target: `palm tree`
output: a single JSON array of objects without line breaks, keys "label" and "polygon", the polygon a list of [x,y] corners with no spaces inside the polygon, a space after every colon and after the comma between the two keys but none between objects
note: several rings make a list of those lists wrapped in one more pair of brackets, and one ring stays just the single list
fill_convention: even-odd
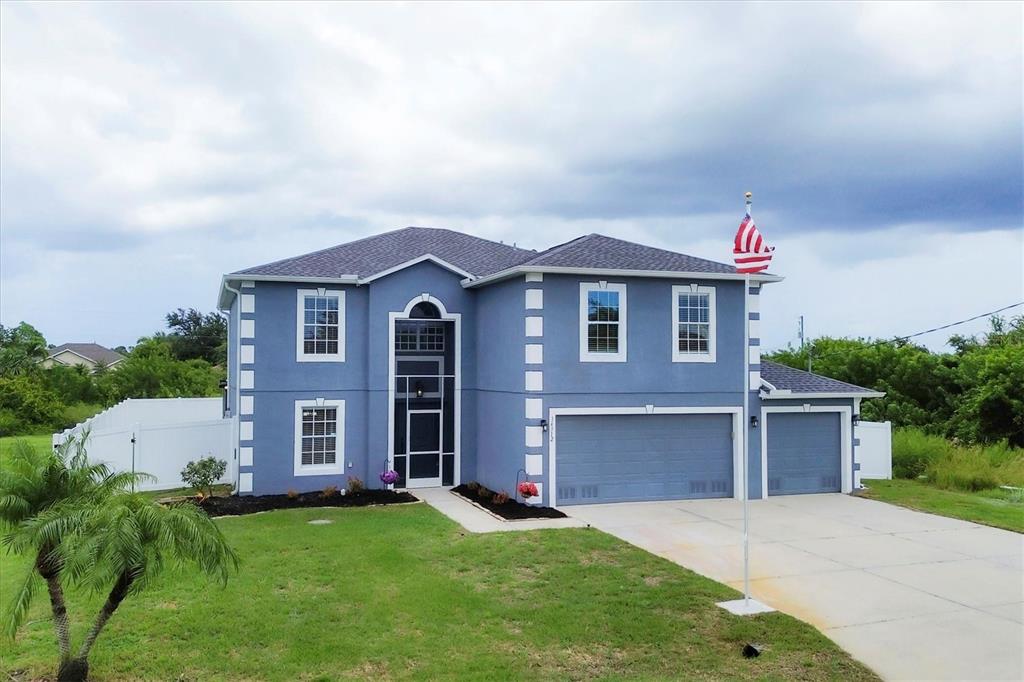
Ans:
[{"label": "palm tree", "polygon": [[[107,598],[75,657],[62,662],[58,677],[60,682],[76,682],[87,678],[89,653],[103,628],[125,598],[144,589],[162,570],[167,560],[178,564],[193,563],[204,572],[226,583],[230,569],[237,569],[238,557],[226,542],[219,528],[200,508],[189,502],[171,506],[162,506],[137,493],[112,495],[104,504],[89,510],[62,547],[68,575],[73,580],[97,590],[110,589]],[[40,530],[50,522],[45,513],[36,524]],[[55,512],[53,521],[62,516]]]},{"label": "palm tree", "polygon": [[[105,465],[89,462],[85,446],[88,432],[69,439],[53,451],[38,453],[24,441],[16,442],[7,464],[0,469],[0,525],[7,531],[2,540],[9,550],[34,556],[32,567],[21,582],[4,623],[6,634],[12,636],[27,614],[36,586],[36,573],[45,581],[49,595],[61,661],[69,660],[71,653],[67,611],[60,578],[64,565],[59,549],[65,535],[73,530],[82,520],[81,514],[72,512],[91,502],[95,503],[117,491],[127,489],[140,476],[128,473],[112,473]],[[45,514],[52,520],[45,533],[31,532],[34,520]]]}]

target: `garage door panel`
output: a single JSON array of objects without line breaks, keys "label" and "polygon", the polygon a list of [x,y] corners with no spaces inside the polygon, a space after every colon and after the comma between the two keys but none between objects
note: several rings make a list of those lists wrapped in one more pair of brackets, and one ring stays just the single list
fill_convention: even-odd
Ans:
[{"label": "garage door panel", "polygon": [[839,492],[841,488],[841,428],[840,413],[834,412],[799,413],[769,413],[767,420],[768,495]]},{"label": "garage door panel", "polygon": [[730,414],[695,415],[609,415],[559,416],[556,427],[558,504],[676,499],[732,496],[732,418]]}]

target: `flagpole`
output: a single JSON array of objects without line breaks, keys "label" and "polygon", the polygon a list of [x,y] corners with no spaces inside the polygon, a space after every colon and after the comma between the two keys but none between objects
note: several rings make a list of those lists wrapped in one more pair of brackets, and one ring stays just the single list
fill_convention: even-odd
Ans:
[{"label": "flagpole", "polygon": [[[742,463],[740,494],[742,495],[743,521],[742,535],[743,553],[743,598],[721,602],[717,605],[735,615],[747,616],[774,611],[773,608],[752,598],[750,588],[749,553],[749,446],[751,428],[750,405],[750,282],[750,271],[745,271],[743,279],[743,362],[742,393],[743,397],[741,413],[742,419],[741,433],[736,437],[741,437]],[[746,216],[737,233],[734,254],[736,260],[737,270],[750,270],[755,259],[748,258],[753,253],[761,253],[762,239],[757,235],[756,246],[750,243],[751,234],[744,231],[749,229],[753,235],[757,234],[751,216],[752,193],[748,191],[745,195],[746,201]],[[746,246],[741,245],[741,236],[748,239]],[[745,261],[740,257],[748,257]]]},{"label": "flagpole", "polygon": [[[748,511],[749,491],[749,396],[750,390],[749,381],[749,296],[750,274],[745,272],[743,293],[744,309],[743,319],[744,333],[743,353],[744,359],[743,386],[743,466],[743,545],[744,577],[744,606],[749,608],[750,595],[749,574],[749,515]],[[745,194],[746,201],[745,206],[747,217],[751,215],[752,195],[750,191]]]}]

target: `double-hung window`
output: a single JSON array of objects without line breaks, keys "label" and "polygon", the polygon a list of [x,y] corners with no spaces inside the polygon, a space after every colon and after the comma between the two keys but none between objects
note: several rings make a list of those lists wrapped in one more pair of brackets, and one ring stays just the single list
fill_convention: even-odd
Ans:
[{"label": "double-hung window", "polygon": [[312,475],[336,474],[344,472],[344,401],[318,399],[295,401],[295,447],[294,476]]},{"label": "double-hung window", "polygon": [[672,356],[674,362],[715,362],[716,342],[715,299],[715,288],[695,285],[672,286],[673,323]]},{"label": "double-hung window", "polygon": [[580,362],[626,362],[627,356],[626,285],[603,282],[582,282],[580,286]]},{"label": "double-hung window", "polygon": [[296,360],[300,362],[343,362],[345,357],[345,295],[343,291],[320,289],[299,289],[297,298],[296,353]]}]

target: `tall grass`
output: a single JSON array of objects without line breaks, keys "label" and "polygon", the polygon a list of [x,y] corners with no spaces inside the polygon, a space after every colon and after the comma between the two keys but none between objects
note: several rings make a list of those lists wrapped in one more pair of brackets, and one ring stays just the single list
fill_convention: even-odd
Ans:
[{"label": "tall grass", "polygon": [[924,479],[939,488],[972,491],[984,490],[1003,485],[1024,487],[1024,450],[1011,447],[1005,442],[988,445],[959,445],[940,436],[931,435],[914,428],[900,428],[893,433],[893,476],[897,478]]}]

